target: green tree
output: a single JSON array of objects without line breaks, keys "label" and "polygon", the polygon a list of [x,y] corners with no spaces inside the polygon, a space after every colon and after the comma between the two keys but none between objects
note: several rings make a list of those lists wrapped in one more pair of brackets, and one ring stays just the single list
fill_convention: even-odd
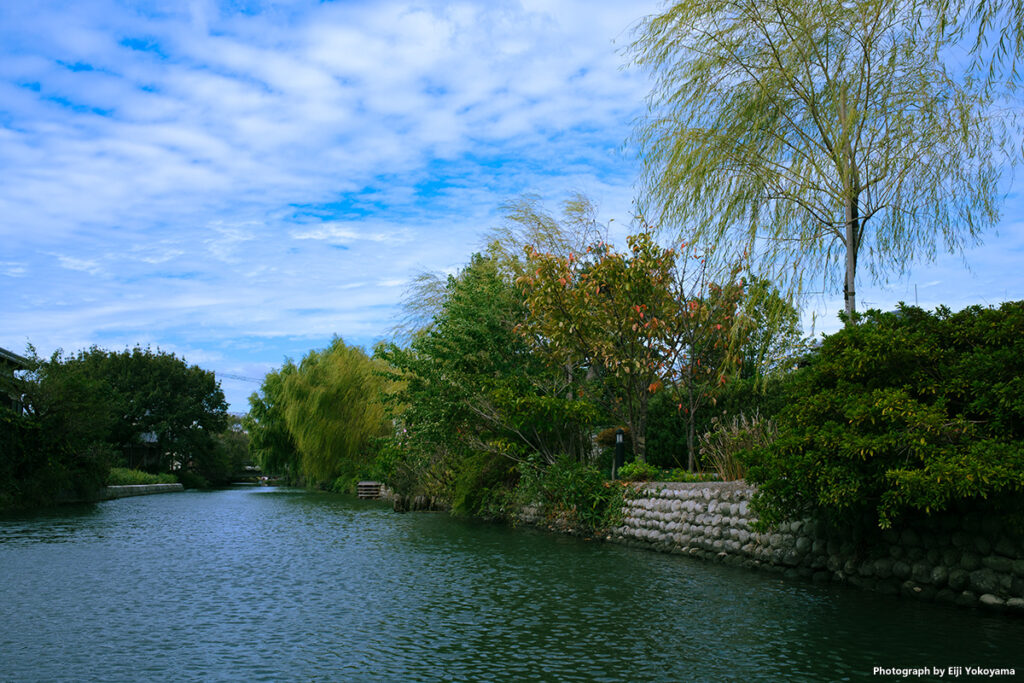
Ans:
[{"label": "green tree", "polygon": [[[572,388],[562,372],[551,372],[514,329],[527,313],[520,294],[499,268],[500,258],[477,254],[457,276],[449,276],[437,315],[404,348],[391,343],[379,346],[376,355],[387,363],[394,390],[389,399],[389,410],[399,429],[395,441],[402,453],[400,465],[406,488],[421,488],[418,492],[453,498],[457,506],[471,487],[509,485],[515,478],[514,464],[533,451],[551,463],[562,453],[581,460],[589,450],[589,425],[596,419],[593,404],[566,395]],[[469,508],[479,507],[479,501],[463,506]]]},{"label": "green tree", "polygon": [[360,348],[348,346],[338,337],[325,349],[308,352],[295,371],[284,374],[280,394],[281,415],[298,451],[303,476],[308,484],[329,484],[340,478],[356,478],[371,463],[370,441],[387,433],[390,426],[385,417],[380,397],[383,386],[376,364]]},{"label": "green tree", "polygon": [[0,405],[0,508],[29,506],[50,503],[63,496],[92,498],[104,481],[114,453],[109,434],[118,419],[110,400],[109,387],[104,381],[92,377],[58,350],[48,359],[40,359],[30,347],[28,356],[29,368],[21,373],[0,373],[0,395],[19,397],[17,404],[4,400]]},{"label": "green tree", "polygon": [[118,416],[111,430],[110,439],[131,461],[140,447],[149,452],[141,462],[128,462],[155,471],[168,471],[176,467],[202,471],[207,460],[217,457],[214,436],[226,428],[227,404],[214,373],[192,365],[173,354],[137,347],[116,352],[93,347],[66,360],[65,364],[78,368],[95,381],[105,383],[109,388],[108,399]]},{"label": "green tree", "polygon": [[902,271],[915,256],[933,257],[939,244],[953,252],[977,241],[982,230],[997,220],[1002,151],[1007,143],[1005,121],[992,112],[992,93],[977,79],[955,72],[944,60],[952,38],[939,30],[943,18],[926,4],[863,0],[839,3],[815,3],[799,0],[687,0],[641,22],[631,47],[634,62],[656,78],[649,100],[650,113],[635,135],[642,154],[647,195],[663,225],[684,225],[713,244],[743,244],[790,292],[802,289],[804,278],[822,274],[826,283],[842,282],[848,321],[854,321],[858,259],[867,255],[872,276]]},{"label": "green tree", "polygon": [[249,435],[249,451],[252,458],[267,473],[285,476],[289,482],[296,483],[302,467],[297,447],[285,420],[283,412],[283,385],[288,375],[296,372],[297,368],[293,362],[287,360],[280,370],[270,372],[265,377],[259,391],[252,394],[249,398],[250,410],[243,419],[243,425]]},{"label": "green tree", "polygon": [[1024,487],[1024,302],[1009,302],[994,310],[974,306],[955,314],[944,308],[930,314],[915,307],[902,307],[898,313],[867,312],[862,322],[825,338],[806,365],[794,374],[783,408],[775,415],[779,433],[773,444],[748,453],[748,478],[759,486],[757,505],[762,520],[770,523],[811,514],[857,523],[866,515],[885,528],[907,513],[935,513],[965,503],[1009,495],[1018,510]]}]

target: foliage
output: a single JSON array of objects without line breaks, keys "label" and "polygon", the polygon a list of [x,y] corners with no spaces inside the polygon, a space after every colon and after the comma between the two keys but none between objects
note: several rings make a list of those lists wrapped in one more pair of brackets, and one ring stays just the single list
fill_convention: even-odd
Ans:
[{"label": "foliage", "polygon": [[211,483],[200,474],[196,472],[188,470],[177,472],[177,479],[182,484],[185,489],[206,489],[211,487]]},{"label": "foliage", "polygon": [[309,484],[330,484],[340,477],[354,478],[371,463],[370,445],[372,440],[387,433],[389,427],[380,398],[384,385],[377,363],[369,358],[360,348],[347,346],[340,338],[335,338],[327,349],[309,352],[296,369],[284,375],[279,394],[280,415],[297,450],[302,475]]},{"label": "foliage", "polygon": [[119,467],[111,467],[106,480],[106,486],[158,484],[178,483],[178,478],[173,474],[168,473],[154,474],[137,470]]},{"label": "foliage", "polygon": [[778,433],[773,422],[755,413],[751,416],[740,413],[728,421],[717,418],[712,419],[712,428],[700,437],[701,458],[717,473],[719,480],[730,481],[744,479],[745,468],[737,455],[752,448],[769,445]]},{"label": "foliage", "polygon": [[456,514],[476,516],[487,519],[505,519],[514,508],[515,500],[513,492],[519,480],[519,470],[517,463],[499,454],[478,452],[462,460],[453,486],[452,511]]},{"label": "foliage", "polygon": [[156,472],[176,468],[207,471],[222,460],[216,437],[226,426],[226,402],[213,373],[189,365],[174,355],[142,348],[113,352],[93,347],[69,356],[58,350],[47,360],[39,359],[30,347],[30,367],[22,372],[0,376],[5,395],[21,397],[16,407],[6,401],[0,408],[0,421],[4,423],[0,477],[7,481],[0,505],[31,505],[69,498],[90,498],[106,480],[111,464],[129,465]]},{"label": "foliage", "polygon": [[943,37],[954,42],[965,38],[973,41],[970,51],[974,57],[970,65],[972,72],[984,77],[987,87],[1004,86],[1011,97],[1020,85],[1020,76],[1018,65],[1024,53],[1024,1],[1016,0],[939,0],[932,3],[942,20],[941,27]]},{"label": "foliage", "polygon": [[771,445],[754,449],[744,456],[749,479],[760,487],[756,500],[762,522],[767,524],[809,512],[853,522],[868,514],[884,529],[906,512],[936,513],[962,502],[1009,496],[1019,501],[1024,489],[1024,302],[1008,302],[996,309],[973,306],[955,314],[941,307],[932,315],[918,308],[903,306],[895,313],[868,312],[859,324],[827,337],[806,366],[797,371],[788,390],[788,405],[776,415],[779,434]]},{"label": "foliage", "polygon": [[663,482],[674,482],[691,483],[720,480],[718,476],[714,473],[700,472],[694,472],[681,468],[674,468],[663,472],[655,480]]},{"label": "foliage", "polygon": [[258,393],[253,393],[249,398],[250,410],[243,419],[242,425],[249,435],[249,456],[267,473],[285,476],[290,483],[296,483],[301,470],[299,451],[285,420],[283,409],[283,385],[288,376],[298,370],[293,362],[286,361],[280,370],[270,372],[265,377]]},{"label": "foliage", "polygon": [[643,159],[647,194],[660,221],[668,225],[698,226],[696,237],[720,245],[743,245],[792,291],[802,288],[804,279],[822,274],[827,283],[843,283],[847,313],[854,312],[858,258],[866,256],[872,276],[902,271],[915,255],[932,256],[940,245],[954,252],[976,242],[982,230],[997,221],[1002,169],[1000,151],[1013,143],[1002,113],[992,107],[992,94],[978,78],[955,73],[946,55],[954,36],[941,31],[943,13],[932,10],[937,3],[893,3],[886,0],[810,3],[793,0],[684,0],[641,22],[631,47],[634,62],[654,75],[655,85],[649,97],[649,114],[635,135]]},{"label": "foliage", "polygon": [[552,461],[558,452],[568,452],[582,458],[589,447],[589,425],[597,419],[593,405],[566,394],[574,379],[545,367],[513,329],[526,315],[522,300],[492,255],[475,255],[468,266],[456,276],[449,277],[440,309],[428,327],[415,336],[407,349],[390,343],[377,347],[376,356],[387,364],[385,374],[392,386],[385,400],[388,412],[398,428],[392,443],[380,452],[397,484],[388,481],[402,493],[419,493],[453,500],[458,510],[480,507],[477,501],[461,502],[463,481],[476,477],[481,463],[498,463],[492,456],[503,458],[509,467],[530,451]]},{"label": "foliage", "polygon": [[632,451],[631,442],[631,434],[629,428],[624,426],[617,426],[615,427],[609,427],[598,432],[594,439],[597,444],[604,448],[614,448],[616,444],[617,433],[620,428],[623,432],[623,440],[624,446],[627,451]]},{"label": "foliage", "polygon": [[106,384],[84,372],[81,365],[70,363],[59,350],[48,360],[40,359],[30,345],[28,352],[29,369],[17,372],[0,370],[0,443],[0,507],[29,507],[53,502],[61,497],[92,497],[105,480],[114,452],[109,436],[117,418]]},{"label": "foliage", "polygon": [[579,462],[568,456],[562,456],[549,465],[534,457],[520,464],[520,479],[518,495],[521,502],[540,505],[545,514],[552,519],[558,518],[588,533],[599,533],[615,525],[621,517],[625,492],[622,486],[606,481],[604,475],[593,466]]},{"label": "foliage", "polygon": [[645,458],[649,398],[668,383],[678,381],[686,398],[686,419],[706,401],[709,390],[723,380],[731,361],[729,337],[742,287],[731,282],[723,287],[709,281],[705,258],[693,255],[701,264],[696,274],[687,274],[687,258],[677,264],[677,251],[658,246],[650,229],[628,237],[629,253],[618,253],[603,241],[589,246],[582,254],[561,255],[526,247],[526,272],[518,278],[530,313],[518,329],[554,367],[580,368],[597,377],[609,411],[631,428],[634,455],[642,462]]},{"label": "foliage", "polygon": [[88,377],[107,386],[107,398],[118,416],[111,429],[109,441],[122,451],[124,464],[152,471],[168,471],[175,467],[186,469],[202,469],[218,456],[214,439],[227,425],[226,400],[213,373],[187,363],[173,354],[138,347],[117,352],[92,347],[64,361],[67,366],[77,368]]},{"label": "foliage", "polygon": [[617,472],[618,478],[624,481],[649,481],[658,480],[662,473],[661,469],[648,463],[639,461],[634,461],[623,465]]},{"label": "foliage", "polygon": [[245,467],[253,462],[249,453],[249,435],[244,429],[240,418],[233,415],[227,415],[227,428],[214,435],[214,453],[195,467],[196,471],[209,481],[216,485],[224,485],[246,476]]}]

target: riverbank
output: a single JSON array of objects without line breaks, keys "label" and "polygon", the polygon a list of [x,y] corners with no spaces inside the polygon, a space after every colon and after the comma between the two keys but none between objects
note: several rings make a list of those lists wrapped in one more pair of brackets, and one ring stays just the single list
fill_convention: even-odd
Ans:
[{"label": "riverbank", "polygon": [[[622,524],[608,532],[606,540],[662,552],[674,553],[737,566],[761,569],[817,582],[846,584],[879,593],[968,606],[979,606],[1024,615],[1024,537],[997,519],[949,514],[918,520],[902,529],[864,533],[832,529],[811,519],[791,522],[764,534],[752,530],[757,519],[749,507],[754,488],[742,482],[706,482],[702,483],[654,483],[642,485],[625,501]],[[550,526],[555,530],[572,531],[549,523],[535,507],[520,512],[519,521]]]},{"label": "riverbank", "polygon": [[150,484],[107,486],[101,489],[99,495],[99,500],[107,500],[127,497],[184,491],[184,486],[180,483],[165,483],[163,484]]}]

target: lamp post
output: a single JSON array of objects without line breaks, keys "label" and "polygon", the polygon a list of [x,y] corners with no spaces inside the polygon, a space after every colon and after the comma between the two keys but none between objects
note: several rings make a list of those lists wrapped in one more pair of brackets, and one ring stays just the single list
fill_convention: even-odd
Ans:
[{"label": "lamp post", "polygon": [[622,428],[616,429],[615,438],[615,453],[612,465],[612,480],[615,480],[618,468],[624,464],[624,432]]}]

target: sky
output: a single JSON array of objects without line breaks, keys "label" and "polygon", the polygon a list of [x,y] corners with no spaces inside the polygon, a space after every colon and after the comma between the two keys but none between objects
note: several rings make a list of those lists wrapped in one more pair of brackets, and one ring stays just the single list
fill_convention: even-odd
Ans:
[{"label": "sky", "polygon": [[[366,348],[390,335],[405,287],[419,271],[455,273],[481,245],[486,231],[502,222],[502,205],[525,194],[536,194],[552,211],[575,191],[588,195],[599,207],[601,220],[628,226],[637,189],[640,162],[627,143],[651,85],[644,73],[628,68],[624,48],[637,21],[660,8],[661,2],[601,0],[451,2],[194,0],[169,3],[121,0],[0,2],[0,346],[22,354],[30,342],[41,356],[95,346],[113,350],[139,345],[171,352],[218,375],[232,411],[243,412],[264,373],[329,343],[333,335]],[[1024,298],[1022,200],[1011,190],[1001,224],[965,255],[912,264],[905,276],[888,283],[859,283],[859,305],[888,309],[898,301],[954,308]],[[804,315],[818,333],[837,330],[841,294],[812,295]]]}]

